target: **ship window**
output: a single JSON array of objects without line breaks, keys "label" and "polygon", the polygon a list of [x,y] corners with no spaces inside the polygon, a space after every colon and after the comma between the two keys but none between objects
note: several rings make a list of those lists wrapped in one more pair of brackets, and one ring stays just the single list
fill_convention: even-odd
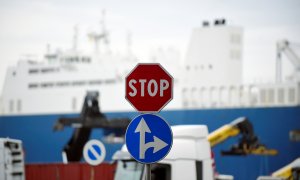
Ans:
[{"label": "ship window", "polygon": [[106,79],[105,83],[110,84],[115,83],[115,80],[111,79],[107,80]]},{"label": "ship window", "polygon": [[235,49],[231,49],[233,50],[230,50],[230,58],[233,59],[238,60],[242,57],[241,56],[240,50]]},{"label": "ship window", "polygon": [[14,102],[15,101],[11,100],[9,102],[9,112],[13,112],[14,110]]},{"label": "ship window", "polygon": [[53,83],[42,83],[41,86],[42,88],[46,88],[53,87]]},{"label": "ship window", "polygon": [[225,87],[221,87],[220,90],[220,99],[219,97],[220,101],[220,104],[224,106],[227,104],[228,100],[228,91]]},{"label": "ship window", "polygon": [[89,84],[92,85],[97,85],[102,84],[102,81],[100,80],[92,80],[94,81],[89,81]]},{"label": "ship window", "polygon": [[237,106],[239,102],[240,98],[238,90],[239,89],[235,86],[231,86],[229,89],[229,99],[231,106]]},{"label": "ship window", "polygon": [[231,43],[234,44],[240,44],[241,40],[241,38],[239,34],[231,34],[230,39]]},{"label": "ship window", "polygon": [[183,88],[182,90],[183,102],[183,106],[186,107],[188,106],[188,101],[187,88]]},{"label": "ship window", "polygon": [[215,107],[217,104],[219,99],[218,94],[217,88],[215,87],[211,87],[210,90],[210,103],[212,107]]},{"label": "ship window", "polygon": [[268,102],[272,104],[273,102],[274,104],[274,89],[269,89],[268,92]]},{"label": "ship window", "polygon": [[199,97],[197,97],[201,94],[197,91],[197,88],[195,87],[193,87],[191,91],[191,100],[193,105],[196,106],[197,106],[197,102],[199,101]]},{"label": "ship window", "polygon": [[69,86],[71,84],[68,82],[57,82],[56,85],[59,86],[63,87],[64,86]]},{"label": "ship window", "polygon": [[35,74],[39,72],[39,70],[37,69],[29,69],[28,73],[31,74]]},{"label": "ship window", "polygon": [[86,84],[86,82],[84,81],[75,81],[71,84],[74,86],[81,86]]},{"label": "ship window", "polygon": [[17,104],[17,111],[20,112],[21,112],[21,110],[22,104],[20,103],[22,103],[20,99],[18,99]]},{"label": "ship window", "polygon": [[266,101],[266,90],[262,89],[260,91],[260,99],[261,103],[265,103]]},{"label": "ship window", "polygon": [[291,104],[292,103],[295,101],[295,89],[294,88],[290,88],[288,91],[288,100]]},{"label": "ship window", "polygon": [[200,105],[201,105],[201,104],[203,101],[203,95],[202,90],[203,88],[202,87],[200,88],[198,94],[199,92],[199,97],[198,101]]},{"label": "ship window", "polygon": [[207,89],[203,87],[201,90],[202,101],[202,105],[205,106],[209,104],[210,100],[210,94],[209,89]]},{"label": "ship window", "polygon": [[242,86],[241,87],[240,85],[238,94],[239,98],[239,102],[241,106],[245,104],[246,100],[247,96],[246,98],[247,91],[246,87]]},{"label": "ship window", "polygon": [[38,84],[34,83],[32,83],[28,85],[28,87],[29,89],[38,88]]},{"label": "ship window", "polygon": [[241,54],[240,50],[236,50],[236,59],[241,59]]},{"label": "ship window", "polygon": [[278,102],[280,103],[284,103],[284,89],[280,88],[278,91]]},{"label": "ship window", "polygon": [[259,89],[256,87],[250,87],[250,104],[252,105],[256,105],[258,103]]},{"label": "ship window", "polygon": [[41,69],[41,72],[44,73],[55,72],[57,70],[54,68],[44,68],[46,69]]},{"label": "ship window", "polygon": [[82,62],[86,62],[88,63],[92,60],[88,57],[82,57]]}]

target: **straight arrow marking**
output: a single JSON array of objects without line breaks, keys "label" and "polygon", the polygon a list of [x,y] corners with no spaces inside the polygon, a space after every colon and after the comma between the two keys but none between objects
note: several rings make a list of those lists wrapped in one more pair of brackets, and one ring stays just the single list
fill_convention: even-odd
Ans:
[{"label": "straight arrow marking", "polygon": [[155,136],[153,136],[154,140],[155,141],[151,142],[145,143],[145,134],[147,133],[151,133],[151,131],[148,126],[144,119],[145,118],[142,118],[137,127],[135,131],[135,133],[140,133],[140,137],[139,152],[139,158],[141,159],[145,159],[145,153],[148,148],[153,147],[154,147],[153,153],[155,153],[167,146],[168,144],[162,140]]}]

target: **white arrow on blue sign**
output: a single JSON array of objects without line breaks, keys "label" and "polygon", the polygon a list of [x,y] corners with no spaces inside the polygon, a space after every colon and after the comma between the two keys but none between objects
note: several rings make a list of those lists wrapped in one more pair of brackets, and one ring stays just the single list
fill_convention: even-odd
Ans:
[{"label": "white arrow on blue sign", "polygon": [[106,150],[104,144],[100,141],[94,139],[89,141],[85,144],[83,151],[83,156],[86,162],[91,165],[95,166],[101,164],[105,158],[106,154]]},{"label": "white arrow on blue sign", "polygon": [[170,127],[167,122],[160,117],[156,115],[150,114],[142,114],[131,121],[131,122],[128,126],[125,137],[126,139],[126,145],[129,152],[134,159],[142,163],[148,164],[158,162],[166,156],[170,150],[172,146],[173,138],[172,131]]}]

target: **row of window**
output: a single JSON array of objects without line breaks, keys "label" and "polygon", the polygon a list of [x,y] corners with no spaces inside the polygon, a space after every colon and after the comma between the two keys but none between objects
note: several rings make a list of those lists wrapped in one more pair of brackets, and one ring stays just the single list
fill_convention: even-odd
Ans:
[{"label": "row of window", "polygon": [[[9,103],[8,109],[10,113],[18,112],[19,114],[22,110],[22,101],[19,99],[15,100],[14,102],[14,100],[10,100]],[[72,102],[72,109],[75,110],[76,110],[77,106],[77,102],[75,97],[73,97]]]},{"label": "row of window", "polygon": [[112,84],[116,82],[114,79],[109,79],[107,80],[99,80],[83,81],[79,81],[67,82],[69,81],[54,82],[36,83],[32,83],[28,84],[28,88],[30,89],[34,89],[39,87],[43,88],[60,87],[78,86],[91,85],[111,84]]},{"label": "row of window", "polygon": [[235,105],[242,104],[247,105],[245,104],[252,105],[267,105],[286,104],[290,104],[297,103],[297,95],[295,87],[283,88],[271,88],[261,89],[257,87],[248,87],[243,88],[235,87],[226,88],[224,87],[216,88],[194,88],[190,89],[184,88],[182,91],[185,100],[184,103],[186,106],[189,101],[193,104],[198,104],[199,102],[206,105],[211,104],[212,106],[217,105],[230,105],[234,104]]},{"label": "row of window", "polygon": [[78,62],[89,63],[91,62],[91,58],[86,56],[79,57],[75,56],[76,57],[65,57],[60,59],[60,61],[69,62]]},{"label": "row of window", "polygon": [[213,69],[213,65],[211,64],[206,65],[208,66],[204,65],[201,65],[197,66],[199,65],[190,66],[186,66],[186,70],[192,70],[192,68],[196,70],[200,69],[201,70],[207,69],[212,70]]},{"label": "row of window", "polygon": [[22,103],[20,99],[19,99],[16,101],[10,100],[9,103],[9,112],[12,113],[16,111],[17,112],[21,112],[22,108]]},{"label": "row of window", "polygon": [[44,68],[42,69],[29,69],[28,73],[31,74],[45,73],[49,73],[58,72],[59,70],[59,68]]}]

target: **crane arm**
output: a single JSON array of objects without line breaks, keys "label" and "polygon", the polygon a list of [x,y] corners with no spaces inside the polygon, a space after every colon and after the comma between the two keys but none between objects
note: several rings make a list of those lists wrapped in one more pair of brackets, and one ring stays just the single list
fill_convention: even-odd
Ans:
[{"label": "crane arm", "polygon": [[300,178],[300,158],[298,158],[291,163],[287,165],[273,173],[272,172],[272,177],[277,177],[282,178],[288,180],[295,180]]},{"label": "crane arm", "polygon": [[278,53],[284,53],[295,67],[295,68],[299,69],[300,67],[300,58],[298,56],[291,47],[292,44],[289,41],[285,40],[281,40],[283,41],[279,41],[277,44]]},{"label": "crane arm", "polygon": [[241,138],[239,140],[238,144],[235,145],[231,147],[230,151],[223,151],[222,154],[225,155],[246,155],[250,154],[261,155],[276,155],[277,151],[273,149],[267,149],[264,145],[260,143],[257,137],[254,133],[254,131],[253,127],[251,123],[248,119],[244,117],[240,117],[230,123],[225,125],[214,131],[208,135],[208,141],[210,142],[211,146],[212,147],[213,147],[223,142],[229,138],[232,137],[237,136],[241,134]]},{"label": "crane arm", "polygon": [[291,45],[295,45],[296,44],[292,44],[288,41],[286,40],[282,40],[277,42],[277,52],[276,69],[276,79],[279,83],[281,81],[282,71],[282,54],[284,53],[293,65],[295,67],[295,71],[299,71],[300,69],[300,58],[291,47]]},{"label": "crane arm", "polygon": [[211,145],[211,147],[215,147],[214,146],[221,143],[227,139],[231,137],[233,137],[239,134],[240,133],[239,129],[236,128],[231,126],[232,125],[225,125],[220,128],[209,134],[208,139]]},{"label": "crane arm", "polygon": [[67,161],[74,162],[80,161],[82,155],[82,151],[84,146],[89,139],[92,132],[93,128],[100,128],[111,131],[112,130],[119,133],[123,136],[130,121],[130,119],[126,118],[112,118],[108,119],[100,110],[98,99],[98,92],[90,91],[89,93],[88,91],[83,104],[82,110],[79,117],[62,117],[57,120],[53,128],[54,131],[58,131],[70,126],[74,128],[73,134],[66,145],[64,146],[63,151],[65,154]]}]

